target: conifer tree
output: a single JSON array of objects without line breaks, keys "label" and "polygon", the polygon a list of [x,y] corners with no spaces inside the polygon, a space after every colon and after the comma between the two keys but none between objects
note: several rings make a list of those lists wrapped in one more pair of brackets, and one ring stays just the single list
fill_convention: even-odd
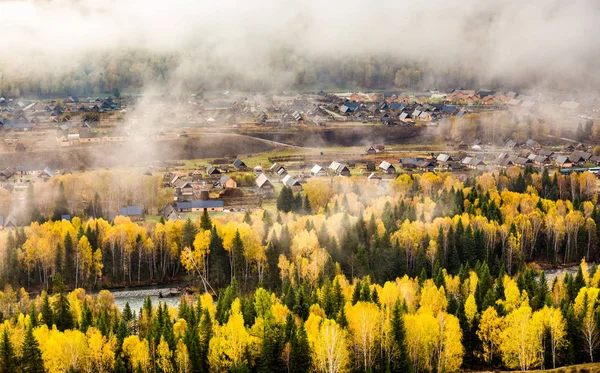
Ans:
[{"label": "conifer tree", "polygon": [[311,366],[311,353],[306,332],[302,323],[291,340],[290,369],[290,373],[304,373],[309,371]]},{"label": "conifer tree", "polygon": [[26,330],[25,336],[22,347],[21,352],[21,371],[24,373],[41,373],[45,372],[42,357],[38,342],[33,334],[33,329],[31,325],[29,325]]},{"label": "conifer tree", "polygon": [[61,275],[56,275],[53,281],[53,293],[57,295],[57,299],[54,305],[54,323],[59,331],[63,331],[67,329],[72,329],[74,325],[73,315],[72,314],[69,301],[68,300],[65,293],[65,288],[62,279]]},{"label": "conifer tree", "polygon": [[7,328],[4,328],[0,342],[0,373],[12,373],[17,371],[17,361],[14,350]]},{"label": "conifer tree", "polygon": [[406,342],[406,334],[401,304],[398,300],[393,307],[390,324],[391,324],[391,332],[395,347],[397,349],[397,353],[392,360],[392,367],[394,372],[409,372],[410,363],[409,363]]},{"label": "conifer tree", "polygon": [[41,309],[40,311],[42,320],[41,321],[50,328],[52,327],[53,323],[53,314],[52,309],[49,302],[49,298],[47,294],[48,293],[46,293],[43,298]]}]

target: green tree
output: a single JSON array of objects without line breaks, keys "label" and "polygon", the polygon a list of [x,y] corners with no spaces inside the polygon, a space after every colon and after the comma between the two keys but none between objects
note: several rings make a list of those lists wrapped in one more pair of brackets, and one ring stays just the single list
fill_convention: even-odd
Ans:
[{"label": "green tree", "polygon": [[22,347],[21,354],[21,371],[24,373],[42,373],[45,371],[44,368],[42,356],[39,346],[38,342],[33,334],[33,329],[31,325],[29,325],[26,330],[25,336]]},{"label": "green tree", "polygon": [[289,212],[293,210],[295,205],[295,198],[292,190],[289,186],[284,186],[280,192],[278,196],[276,205],[278,210],[285,212]]},{"label": "green tree", "polygon": [[15,354],[9,334],[7,328],[5,328],[2,334],[2,339],[0,342],[0,373],[11,373],[17,371],[17,363]]},{"label": "green tree", "polygon": [[50,328],[52,327],[53,323],[53,312],[49,302],[49,298],[47,294],[45,294],[43,298],[40,312],[41,314],[42,322]]},{"label": "green tree", "polygon": [[392,309],[391,322],[391,332],[396,352],[391,362],[392,367],[394,372],[409,372],[409,366],[410,368],[406,343],[406,333],[403,316],[403,309],[400,302],[398,300]]},{"label": "green tree", "polygon": [[69,301],[66,296],[65,292],[65,288],[60,274],[57,274],[53,281],[53,293],[57,295],[57,299],[53,306],[54,310],[54,323],[59,331],[63,331],[67,329],[72,329],[74,325],[73,315],[72,314]]},{"label": "green tree", "polygon": [[59,187],[58,196],[55,201],[55,204],[53,216],[53,220],[57,221],[60,220],[63,215],[69,215],[69,209],[68,202],[66,196],[63,182],[60,182]]},{"label": "green tree", "polygon": [[293,337],[292,335],[291,341],[290,366],[289,373],[304,373],[310,371],[311,361],[311,353],[306,332],[302,323]]}]

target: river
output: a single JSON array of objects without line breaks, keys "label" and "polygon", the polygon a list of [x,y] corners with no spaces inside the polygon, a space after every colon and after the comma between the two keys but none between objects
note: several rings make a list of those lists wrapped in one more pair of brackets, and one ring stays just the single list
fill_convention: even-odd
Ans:
[{"label": "river", "polygon": [[115,303],[121,311],[128,302],[132,310],[138,313],[143,304],[146,297],[150,296],[153,307],[157,306],[159,302],[167,303],[168,306],[178,307],[180,302],[180,296],[160,298],[160,293],[166,295],[172,292],[178,292],[175,285],[168,286],[166,285],[156,285],[156,286],[115,289],[109,290],[115,299]]}]

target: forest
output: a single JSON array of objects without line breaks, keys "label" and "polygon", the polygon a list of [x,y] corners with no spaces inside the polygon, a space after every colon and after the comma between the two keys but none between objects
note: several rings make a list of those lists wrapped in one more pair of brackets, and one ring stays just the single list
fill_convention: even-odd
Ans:
[{"label": "forest", "polygon": [[[137,224],[122,216],[112,221],[91,217],[36,222],[8,233],[2,258],[0,312],[2,323],[0,343],[0,371],[53,372],[453,372],[469,370],[550,368],[597,360],[600,344],[600,273],[592,263],[597,260],[600,213],[596,208],[595,175],[588,173],[566,175],[513,167],[496,173],[484,173],[462,181],[450,173],[401,174],[383,191],[360,177],[309,180],[301,194],[284,188],[278,198],[276,211],[262,210],[213,218],[206,212],[196,221],[148,221]],[[109,291],[100,289],[114,285],[166,282],[183,277],[196,284],[197,292],[183,296],[178,309],[146,300],[142,309],[117,308]],[[579,264],[578,272],[548,279],[542,268]]]},{"label": "forest", "polygon": [[6,73],[0,81],[0,97],[13,97],[89,96],[100,93],[112,94],[117,89],[124,92],[141,92],[153,86],[162,87],[158,94],[175,93],[201,93],[205,91],[220,90],[260,91],[278,89],[318,90],[321,86],[342,88],[356,86],[368,89],[377,87],[391,89],[420,87],[427,77],[428,84],[438,83],[438,88],[454,88],[460,86],[472,86],[476,78],[466,69],[457,68],[453,71],[447,71],[441,76],[426,66],[389,56],[349,56],[345,58],[309,58],[286,49],[273,51],[268,55],[262,56],[255,74],[224,67],[221,61],[212,61],[209,54],[203,56],[203,63],[197,67],[190,66],[186,56],[176,53],[159,53],[132,49],[111,53],[96,53],[50,74],[41,72],[34,66],[22,65],[19,70]]}]

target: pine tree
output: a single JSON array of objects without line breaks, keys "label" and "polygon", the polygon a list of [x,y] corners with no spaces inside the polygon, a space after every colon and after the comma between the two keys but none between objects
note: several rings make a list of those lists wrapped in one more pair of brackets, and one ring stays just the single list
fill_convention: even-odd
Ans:
[{"label": "pine tree", "polygon": [[209,348],[209,344],[212,337],[213,336],[212,321],[209,310],[205,309],[203,313],[199,328],[199,333],[195,333],[199,336],[199,347],[198,349],[200,362],[205,372],[209,372],[208,358]]},{"label": "pine tree", "polygon": [[212,227],[212,221],[209,215],[207,210],[204,210],[200,220],[200,228],[204,230],[210,230]]},{"label": "pine tree", "polygon": [[278,210],[285,212],[289,212],[293,210],[296,204],[292,189],[288,186],[284,186],[280,192],[277,199],[276,205]]},{"label": "pine tree", "polygon": [[25,336],[22,347],[21,354],[21,371],[24,373],[44,373],[44,368],[42,356],[39,346],[38,342],[33,334],[33,329],[31,325],[29,325],[26,330]]},{"label": "pine tree", "polygon": [[53,323],[53,314],[52,309],[49,302],[49,298],[47,294],[48,293],[46,293],[43,298],[41,309],[40,311],[42,319],[42,322],[50,328],[52,327]]},{"label": "pine tree", "polygon": [[27,217],[25,223],[36,222],[43,222],[43,218],[38,208],[35,198],[33,186],[33,183],[30,183],[27,190],[26,199],[26,215]]},{"label": "pine tree", "polygon": [[234,238],[232,242],[231,254],[232,258],[232,272],[231,270],[232,275],[239,279],[244,278],[244,259],[243,255],[244,249],[243,242],[241,239],[240,233],[237,229]]},{"label": "pine tree", "polygon": [[398,352],[391,361],[393,371],[398,372],[409,372],[409,367],[410,367],[406,345],[406,334],[402,310],[401,304],[398,300],[392,309],[391,322],[390,320],[391,328],[391,332],[394,343],[394,345]]},{"label": "pine tree", "polygon": [[88,305],[87,300],[84,300],[83,305],[81,317],[81,321],[79,329],[84,333],[86,333],[89,327],[93,325],[93,315],[92,311]]},{"label": "pine tree", "polygon": [[296,333],[291,340],[290,368],[289,373],[304,373],[309,371],[311,366],[311,353],[306,332],[303,325],[301,324]]},{"label": "pine tree", "polygon": [[63,268],[63,261],[62,246],[59,242],[56,246],[55,268],[55,274],[60,275],[62,276]]},{"label": "pine tree", "polygon": [[66,282],[68,286],[74,283],[75,278],[74,278],[76,271],[75,272],[74,253],[74,247],[72,237],[68,231],[64,239],[64,257],[65,255],[64,262],[64,273],[68,276]]},{"label": "pine tree", "polygon": [[2,335],[2,339],[0,342],[0,373],[11,373],[17,371],[17,363],[15,353],[10,338],[7,328],[5,327]]},{"label": "pine tree", "polygon": [[182,246],[185,247],[193,248],[193,244],[195,237],[198,232],[198,230],[189,217],[184,224],[182,232]]},{"label": "pine tree", "polygon": [[72,329],[74,325],[73,315],[71,311],[70,304],[65,294],[65,289],[60,275],[56,275],[53,281],[53,293],[57,294],[58,298],[54,304],[54,322],[56,326],[59,331],[63,331],[67,329]]},{"label": "pine tree", "polygon": [[59,187],[59,191],[57,199],[55,201],[55,205],[53,215],[53,220],[59,221],[63,215],[69,215],[68,203],[65,192],[63,182],[60,182]]},{"label": "pine tree", "polygon": [[304,322],[308,318],[309,314],[309,310],[310,304],[307,295],[305,291],[304,284],[299,289],[296,294],[295,303],[293,309],[294,313],[298,315]]}]

